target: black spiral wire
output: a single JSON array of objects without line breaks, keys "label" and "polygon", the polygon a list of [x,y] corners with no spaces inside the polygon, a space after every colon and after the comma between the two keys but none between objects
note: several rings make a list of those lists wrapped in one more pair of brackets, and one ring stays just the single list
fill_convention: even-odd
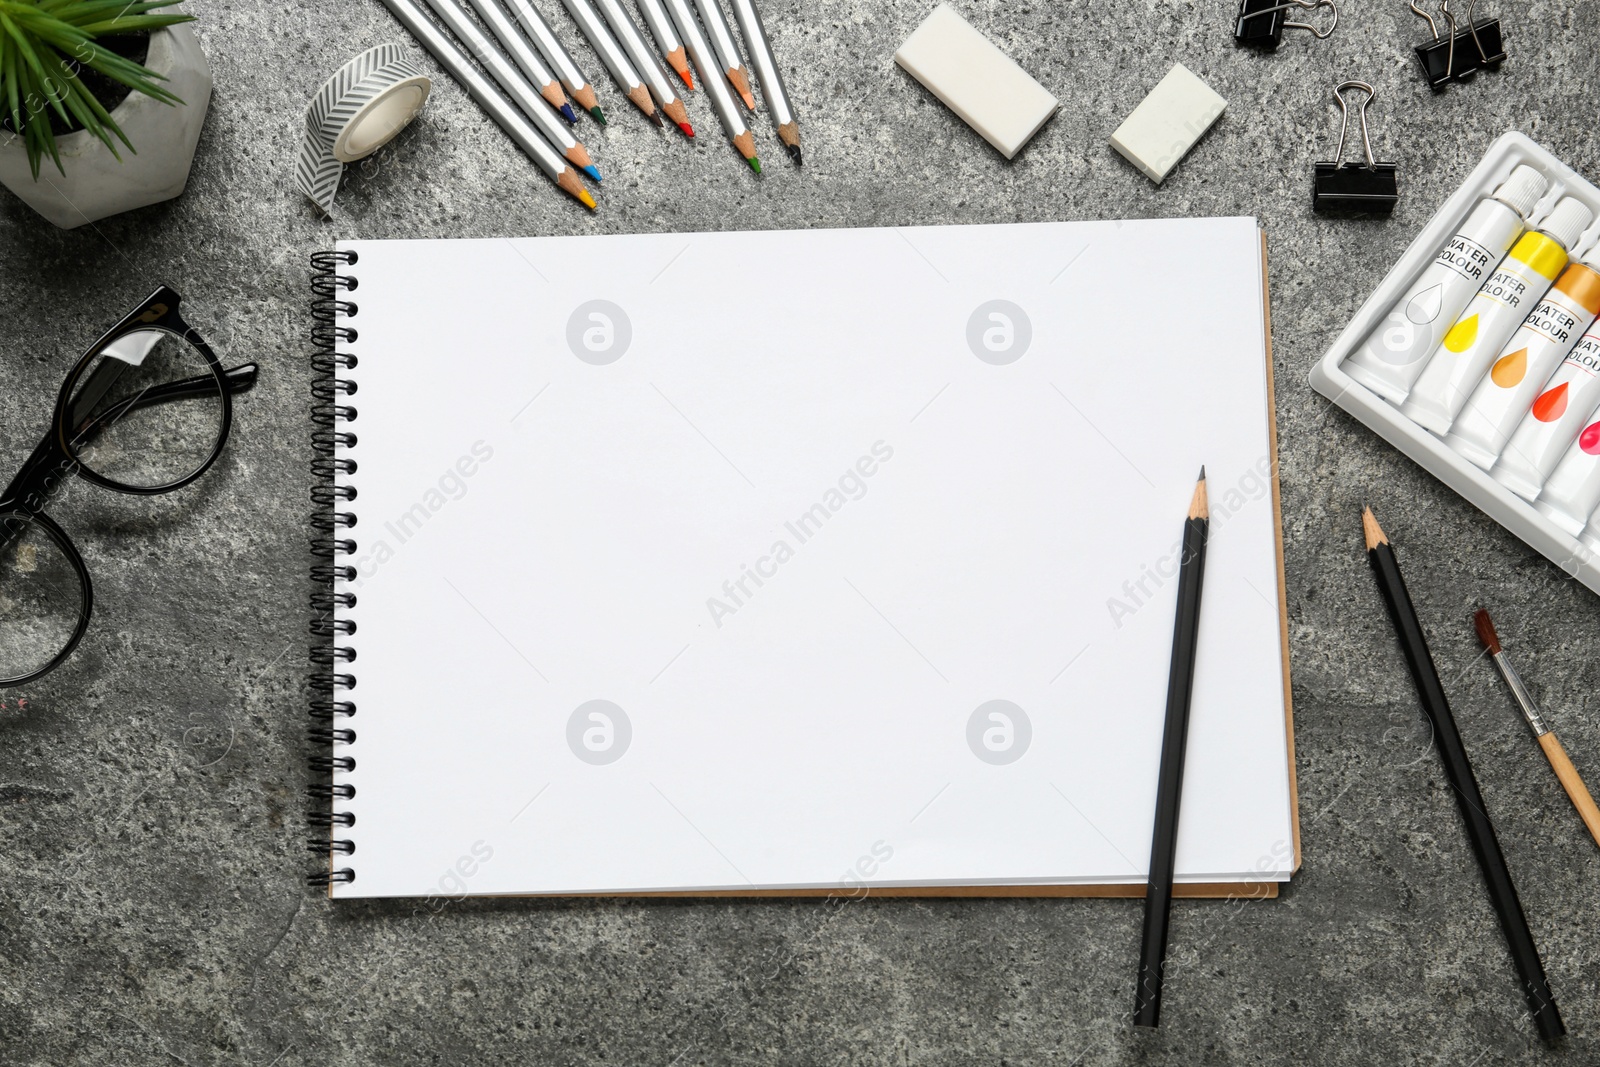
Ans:
[{"label": "black spiral wire", "polygon": [[[314,779],[329,779],[334,772],[354,770],[355,758],[339,754],[340,748],[354,743],[357,733],[347,723],[356,713],[355,703],[346,697],[357,681],[346,666],[356,658],[355,649],[337,642],[355,632],[355,622],[334,618],[336,609],[354,607],[356,594],[336,588],[355,579],[355,567],[340,561],[354,553],[357,543],[345,534],[357,522],[354,513],[339,509],[356,498],[354,487],[335,485],[336,475],[355,473],[356,461],[335,453],[355,447],[357,435],[346,428],[358,415],[347,399],[356,392],[356,382],[340,375],[357,367],[357,356],[339,347],[356,341],[357,331],[345,324],[359,309],[346,295],[357,288],[357,279],[340,271],[359,260],[355,251],[316,252],[311,258],[313,364],[312,402],[313,485],[310,493],[315,509],[311,516],[312,584],[310,727],[306,737],[313,750],[308,760]],[[315,780],[306,789],[314,809],[309,812],[307,849],[330,858],[326,868],[307,877],[314,888],[354,882],[356,872],[347,866],[334,869],[333,857],[353,855],[355,842],[336,833],[356,824],[353,812],[331,810],[335,803],[355,798],[355,786]]]}]

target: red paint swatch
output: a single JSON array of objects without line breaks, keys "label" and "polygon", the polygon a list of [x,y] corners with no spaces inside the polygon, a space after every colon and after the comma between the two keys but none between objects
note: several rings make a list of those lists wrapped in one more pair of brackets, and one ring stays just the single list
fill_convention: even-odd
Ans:
[{"label": "red paint swatch", "polygon": [[1546,392],[1536,399],[1531,410],[1535,418],[1542,422],[1554,422],[1564,414],[1568,405],[1568,383],[1563,383],[1557,387]]},{"label": "red paint swatch", "polygon": [[1580,448],[1587,454],[1600,456],[1600,421],[1586,428],[1579,439]]}]

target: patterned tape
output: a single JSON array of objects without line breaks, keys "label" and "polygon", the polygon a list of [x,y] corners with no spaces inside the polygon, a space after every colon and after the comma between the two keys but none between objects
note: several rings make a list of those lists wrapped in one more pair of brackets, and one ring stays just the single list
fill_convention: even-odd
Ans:
[{"label": "patterned tape", "polygon": [[296,186],[326,213],[331,210],[344,165],[374,153],[403,129],[421,109],[431,90],[431,82],[405,55],[400,45],[380,45],[353,58],[328,79],[313,99],[306,113],[306,131],[296,165]]}]

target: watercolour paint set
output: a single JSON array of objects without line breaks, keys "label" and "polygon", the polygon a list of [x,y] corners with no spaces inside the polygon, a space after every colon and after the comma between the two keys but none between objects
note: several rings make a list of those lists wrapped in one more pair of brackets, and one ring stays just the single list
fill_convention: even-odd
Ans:
[{"label": "watercolour paint set", "polygon": [[1445,201],[1310,373],[1312,386],[1592,590],[1600,590],[1600,304],[1600,190],[1523,133],[1508,132],[1499,138],[1460,188]]}]

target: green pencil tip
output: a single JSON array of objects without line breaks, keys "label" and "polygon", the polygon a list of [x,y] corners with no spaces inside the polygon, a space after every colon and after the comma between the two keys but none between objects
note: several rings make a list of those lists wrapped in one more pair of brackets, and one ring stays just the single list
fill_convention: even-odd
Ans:
[{"label": "green pencil tip", "polygon": [[760,174],[761,172],[761,166],[758,158],[752,157],[747,161],[755,173]]},{"label": "green pencil tip", "polygon": [[589,112],[600,125],[606,125],[606,119],[600,107],[598,105],[589,109]]}]

